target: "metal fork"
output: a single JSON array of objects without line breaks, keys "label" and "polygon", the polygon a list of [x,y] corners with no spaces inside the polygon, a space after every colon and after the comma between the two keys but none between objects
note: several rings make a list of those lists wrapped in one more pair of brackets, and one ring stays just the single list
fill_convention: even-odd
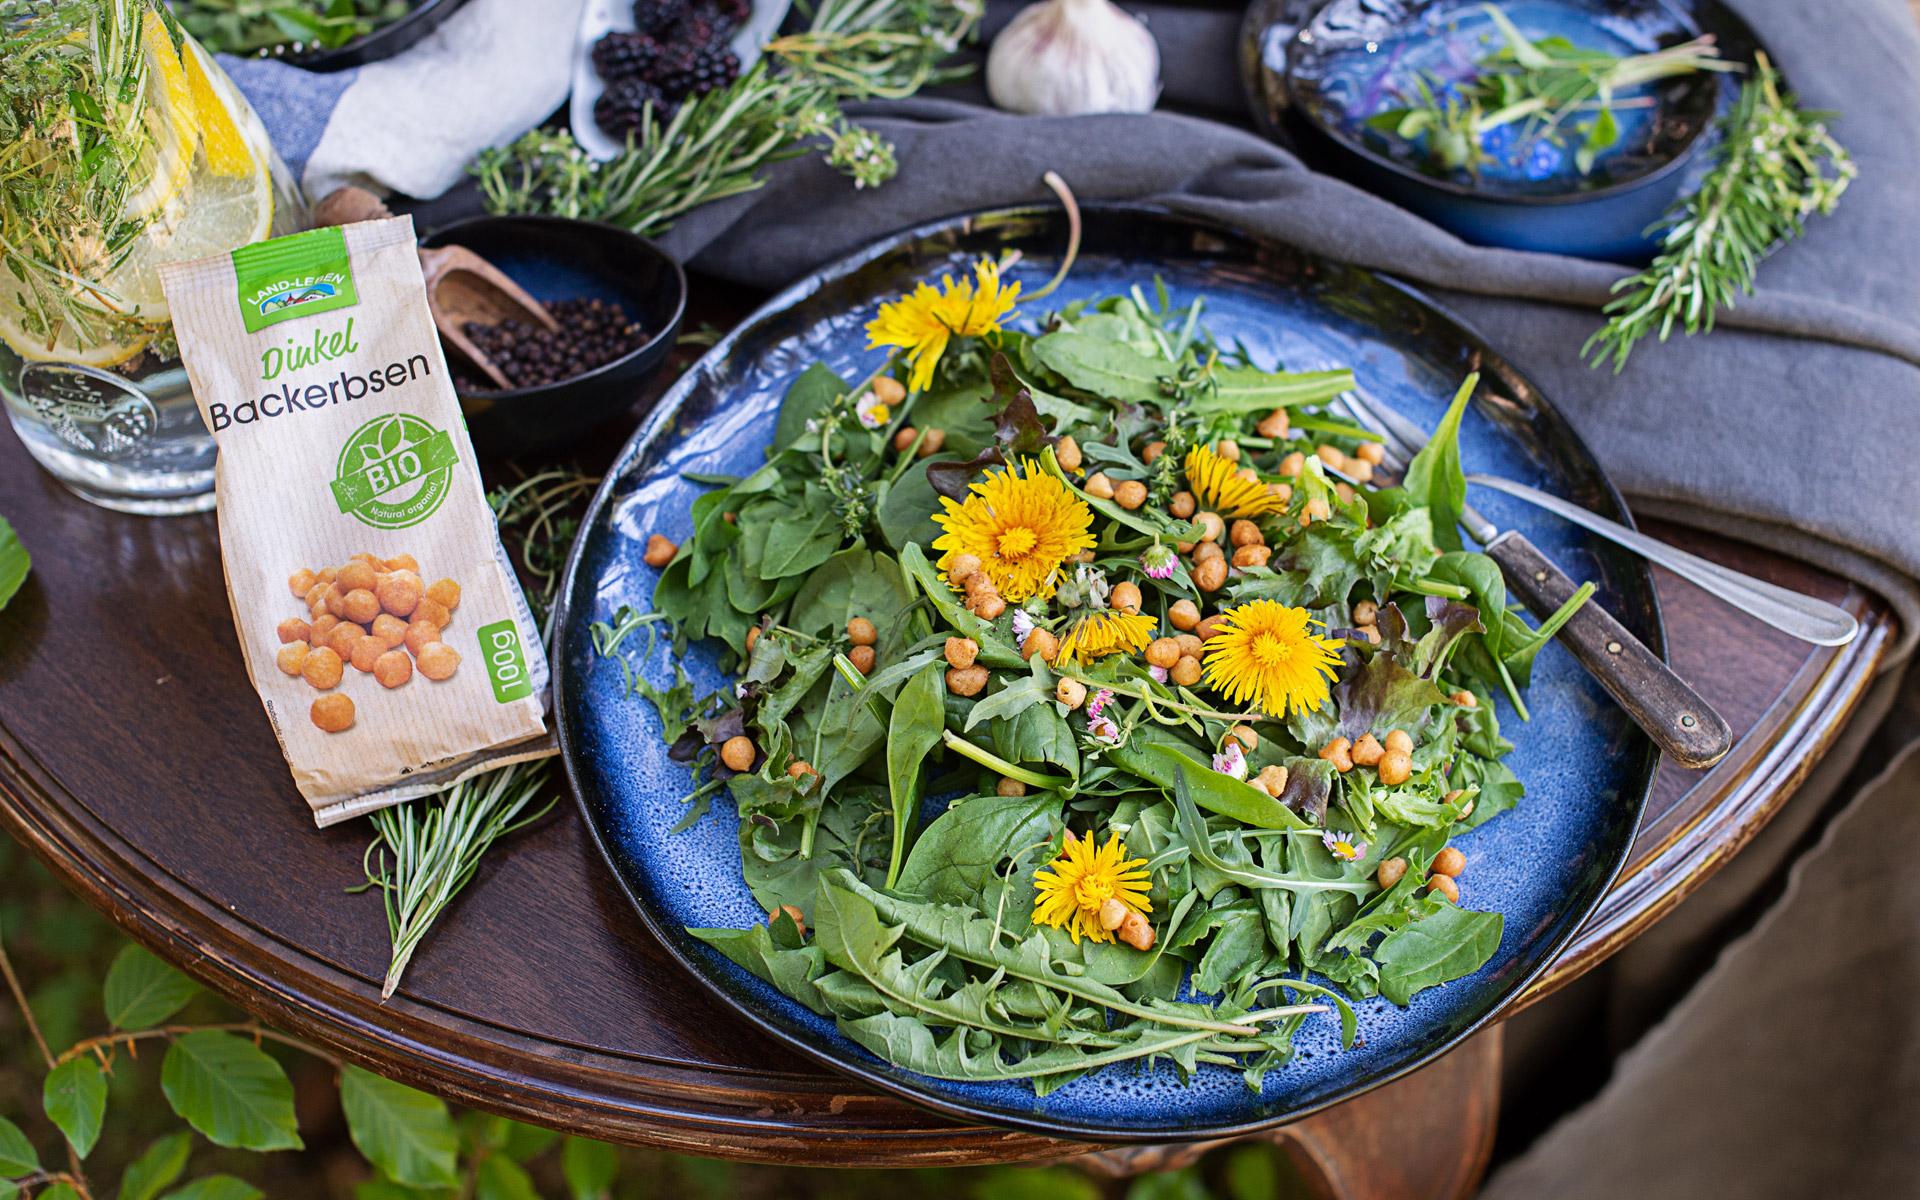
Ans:
[{"label": "metal fork", "polygon": [[[1799,639],[1821,646],[1840,646],[1851,642],[1859,632],[1858,621],[1844,609],[1703,559],[1523,484],[1494,475],[1468,474],[1467,482],[1501,491],[1553,513],[1645,557],[1764,622]],[[1380,400],[1355,388],[1354,403],[1344,406],[1351,416],[1382,435],[1389,450],[1404,461],[1428,440],[1425,431]],[[1469,506],[1466,519],[1491,531],[1492,527]],[[1487,541],[1476,532],[1476,541]]]},{"label": "metal fork", "polygon": [[[1694,690],[1603,608],[1592,602],[1582,605],[1562,628],[1557,638],[1673,760],[1685,767],[1707,767],[1721,760],[1732,747],[1733,735],[1727,724]],[[1502,532],[1470,505],[1463,512],[1461,525],[1501,568],[1508,587],[1541,619],[1556,611],[1576,593],[1576,584],[1516,530]],[[1339,405],[1358,424],[1378,434],[1388,453],[1381,466],[1396,479],[1429,435],[1357,387],[1338,398]]]}]

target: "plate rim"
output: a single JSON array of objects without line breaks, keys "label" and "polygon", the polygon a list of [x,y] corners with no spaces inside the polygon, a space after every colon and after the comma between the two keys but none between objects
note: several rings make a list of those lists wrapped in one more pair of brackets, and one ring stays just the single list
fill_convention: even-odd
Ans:
[{"label": "plate rim", "polygon": [[[1502,999],[1445,1039],[1374,1078],[1271,1118],[1184,1127],[1122,1128],[1008,1112],[931,1092],[814,1042],[742,1002],[710,974],[710,967],[685,930],[663,922],[633,888],[606,840],[580,779],[575,729],[561,697],[574,682],[563,648],[575,616],[572,603],[578,570],[593,529],[634,460],[670,431],[705,367],[722,362],[750,329],[903,246],[967,227],[974,222],[1051,215],[1063,211],[1059,204],[1027,204],[975,210],[930,221],[884,236],[817,269],[769,297],[684,371],[629,439],[607,469],[583,517],[559,584],[549,651],[559,755],[572,798],[604,863],[645,927],[677,965],[730,1010],[759,1031],[822,1066],[924,1110],[971,1124],[1013,1129],[1062,1140],[1105,1145],[1148,1145],[1242,1137],[1298,1121],[1396,1080],[1439,1059],[1499,1019],[1556,960],[1612,888],[1631,855],[1631,837],[1584,909],[1529,970],[1515,978]],[[1487,350],[1537,395],[1589,462],[1624,524],[1633,524],[1623,496],[1575,428],[1537,385],[1472,325],[1429,296],[1385,272],[1344,263],[1214,219],[1155,204],[1132,202],[1081,202],[1082,217],[1089,222],[1108,215],[1143,216],[1235,238],[1366,273],[1444,316]],[[1651,624],[1649,649],[1666,660],[1665,620],[1650,565],[1638,558]],[[1661,754],[1645,734],[1644,780],[1631,804],[1637,830],[1652,792]]]}]

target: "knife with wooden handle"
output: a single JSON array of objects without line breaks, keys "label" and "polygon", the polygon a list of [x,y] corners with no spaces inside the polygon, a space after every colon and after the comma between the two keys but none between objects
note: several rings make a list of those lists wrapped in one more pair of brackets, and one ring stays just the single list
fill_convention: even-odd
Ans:
[{"label": "knife with wooden handle", "polygon": [[[1726,722],[1664,662],[1599,605],[1591,602],[1582,605],[1559,631],[1557,639],[1658,744],[1667,755],[1686,768],[1709,767],[1724,757],[1733,745],[1733,734]],[[1500,565],[1510,591],[1542,620],[1574,595],[1577,585],[1522,535],[1512,530],[1495,535],[1482,549]]]}]

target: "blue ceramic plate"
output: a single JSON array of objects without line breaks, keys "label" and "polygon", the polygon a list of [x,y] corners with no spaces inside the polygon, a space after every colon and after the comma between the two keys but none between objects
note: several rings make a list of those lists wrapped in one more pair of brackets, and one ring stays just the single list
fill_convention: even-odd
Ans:
[{"label": "blue ceramic plate", "polygon": [[[701,491],[682,472],[747,474],[762,464],[785,389],[814,360],[859,379],[881,361],[861,330],[883,299],[1013,247],[1023,253],[1012,273],[1030,292],[1054,273],[1066,224],[1058,210],[1018,209],[965,218],[900,234],[779,294],[682,377],[609,471],[567,569],[555,649],[558,723],[567,772],[597,841],[648,926],[718,1000],[777,1037],[864,1082],[957,1117],[1089,1140],[1142,1141],[1216,1137],[1282,1122],[1384,1082],[1439,1055],[1490,1019],[1549,963],[1600,899],[1625,859],[1653,777],[1657,754],[1648,739],[1569,657],[1551,645],[1535,665],[1530,725],[1500,714],[1518,749],[1507,760],[1528,787],[1521,806],[1462,838],[1466,903],[1506,914],[1502,946],[1479,973],[1421,993],[1406,1010],[1379,999],[1360,1006],[1361,1045],[1342,1051],[1333,1014],[1313,1018],[1295,1039],[1299,1054],[1252,1093],[1235,1070],[1206,1066],[1186,1085],[1171,1068],[1109,1067],[1038,1099],[1026,1083],[979,1085],[935,1080],[890,1066],[684,931],[690,927],[745,927],[765,917],[741,879],[735,810],[723,791],[707,816],[677,835],[689,776],[667,758],[667,737],[651,704],[626,696],[622,667],[596,656],[589,627],[625,606],[649,612],[656,573],[640,557],[649,534],[688,537],[690,503]],[[1583,446],[1535,388],[1468,330],[1403,285],[1194,219],[1138,208],[1092,208],[1080,261],[1050,305],[1164,282],[1177,306],[1206,296],[1205,321],[1222,342],[1243,341],[1259,364],[1308,371],[1351,365],[1364,386],[1430,428],[1467,371],[1485,374],[1461,437],[1467,469],[1502,473],[1625,522],[1626,509]],[[1573,576],[1596,582],[1599,600],[1656,651],[1664,642],[1649,569],[1637,558],[1494,492],[1473,497],[1494,522],[1520,529]],[[701,689],[723,686],[712,649],[696,644],[684,664]],[[663,640],[644,672],[662,686],[672,675]],[[1043,304],[1026,304],[1023,319],[1038,318]]]}]

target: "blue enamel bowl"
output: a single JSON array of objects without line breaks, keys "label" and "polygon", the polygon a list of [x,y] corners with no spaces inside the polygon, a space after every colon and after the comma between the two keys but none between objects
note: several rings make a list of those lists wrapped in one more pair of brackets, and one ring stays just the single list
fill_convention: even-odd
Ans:
[{"label": "blue enamel bowl", "polygon": [[[1238,1071],[1206,1065],[1184,1082],[1169,1064],[1108,1066],[1038,1098],[1027,1082],[961,1083],[930,1078],[889,1064],[686,932],[689,927],[749,927],[765,918],[740,876],[739,818],[726,792],[680,833],[691,784],[652,705],[630,694],[623,666],[596,653],[591,627],[626,607],[646,613],[658,574],[641,560],[649,535],[689,536],[691,503],[705,488],[687,475],[746,474],[762,465],[785,390],[814,361],[857,379],[881,363],[862,330],[883,300],[969,267],[978,256],[1021,252],[1010,274],[1030,293],[1055,273],[1067,234],[1060,211],[1034,208],[985,213],[901,233],[778,294],[683,375],[608,471],[566,569],[553,649],[558,730],[567,774],[590,829],[645,925],[725,1010],[859,1081],[960,1119],[1023,1128],[1049,1136],[1111,1142],[1191,1140],[1253,1132],[1335,1103],[1431,1061],[1495,1017],[1545,969],[1600,900],[1625,860],[1653,778],[1658,755],[1646,735],[1556,644],[1541,653],[1527,698],[1533,720],[1499,714],[1517,748],[1508,761],[1528,788],[1521,806],[1462,837],[1464,903],[1505,914],[1503,942],[1479,972],[1418,994],[1405,1010],[1379,999],[1358,1005],[1361,1043],[1343,1050],[1334,1014],[1315,1015],[1296,1038],[1297,1055],[1250,1091]],[[1526,378],[1442,310],[1396,282],[1204,221],[1146,208],[1091,206],[1080,258],[1058,293],[1020,308],[1027,328],[1069,301],[1164,285],[1177,307],[1205,296],[1205,323],[1222,344],[1243,344],[1259,365],[1309,371],[1349,365],[1370,391],[1430,428],[1467,372],[1484,374],[1461,437],[1467,468],[1502,473],[1624,522],[1626,509],[1578,438]],[[1649,567],[1631,554],[1498,493],[1474,496],[1492,521],[1523,532],[1575,578],[1595,581],[1599,601],[1656,651],[1664,640]],[[630,637],[627,663],[659,687],[672,683],[671,638]],[[694,643],[680,661],[701,691],[727,686],[714,645]]]},{"label": "blue enamel bowl", "polygon": [[[1332,0],[1303,18],[1298,0],[1256,0],[1246,22],[1248,86],[1256,119],[1269,135],[1290,139],[1311,162],[1426,217],[1469,243],[1637,264],[1656,253],[1659,238],[1650,231],[1674,202],[1696,188],[1721,137],[1716,121],[1738,100],[1739,73],[1693,73],[1637,89],[1617,108],[1620,139],[1583,174],[1573,163],[1577,134],[1560,147],[1537,142],[1529,155],[1512,148],[1510,128],[1487,134],[1482,144],[1494,159],[1475,176],[1437,169],[1416,145],[1367,125],[1368,117],[1402,105],[1417,76],[1443,80],[1468,74],[1472,61],[1502,41],[1477,0]],[[1748,63],[1756,43],[1745,25],[1714,0],[1508,0],[1500,7],[1528,38],[1563,37],[1577,46],[1624,55],[1651,52],[1705,33],[1714,35],[1724,58]]]}]

